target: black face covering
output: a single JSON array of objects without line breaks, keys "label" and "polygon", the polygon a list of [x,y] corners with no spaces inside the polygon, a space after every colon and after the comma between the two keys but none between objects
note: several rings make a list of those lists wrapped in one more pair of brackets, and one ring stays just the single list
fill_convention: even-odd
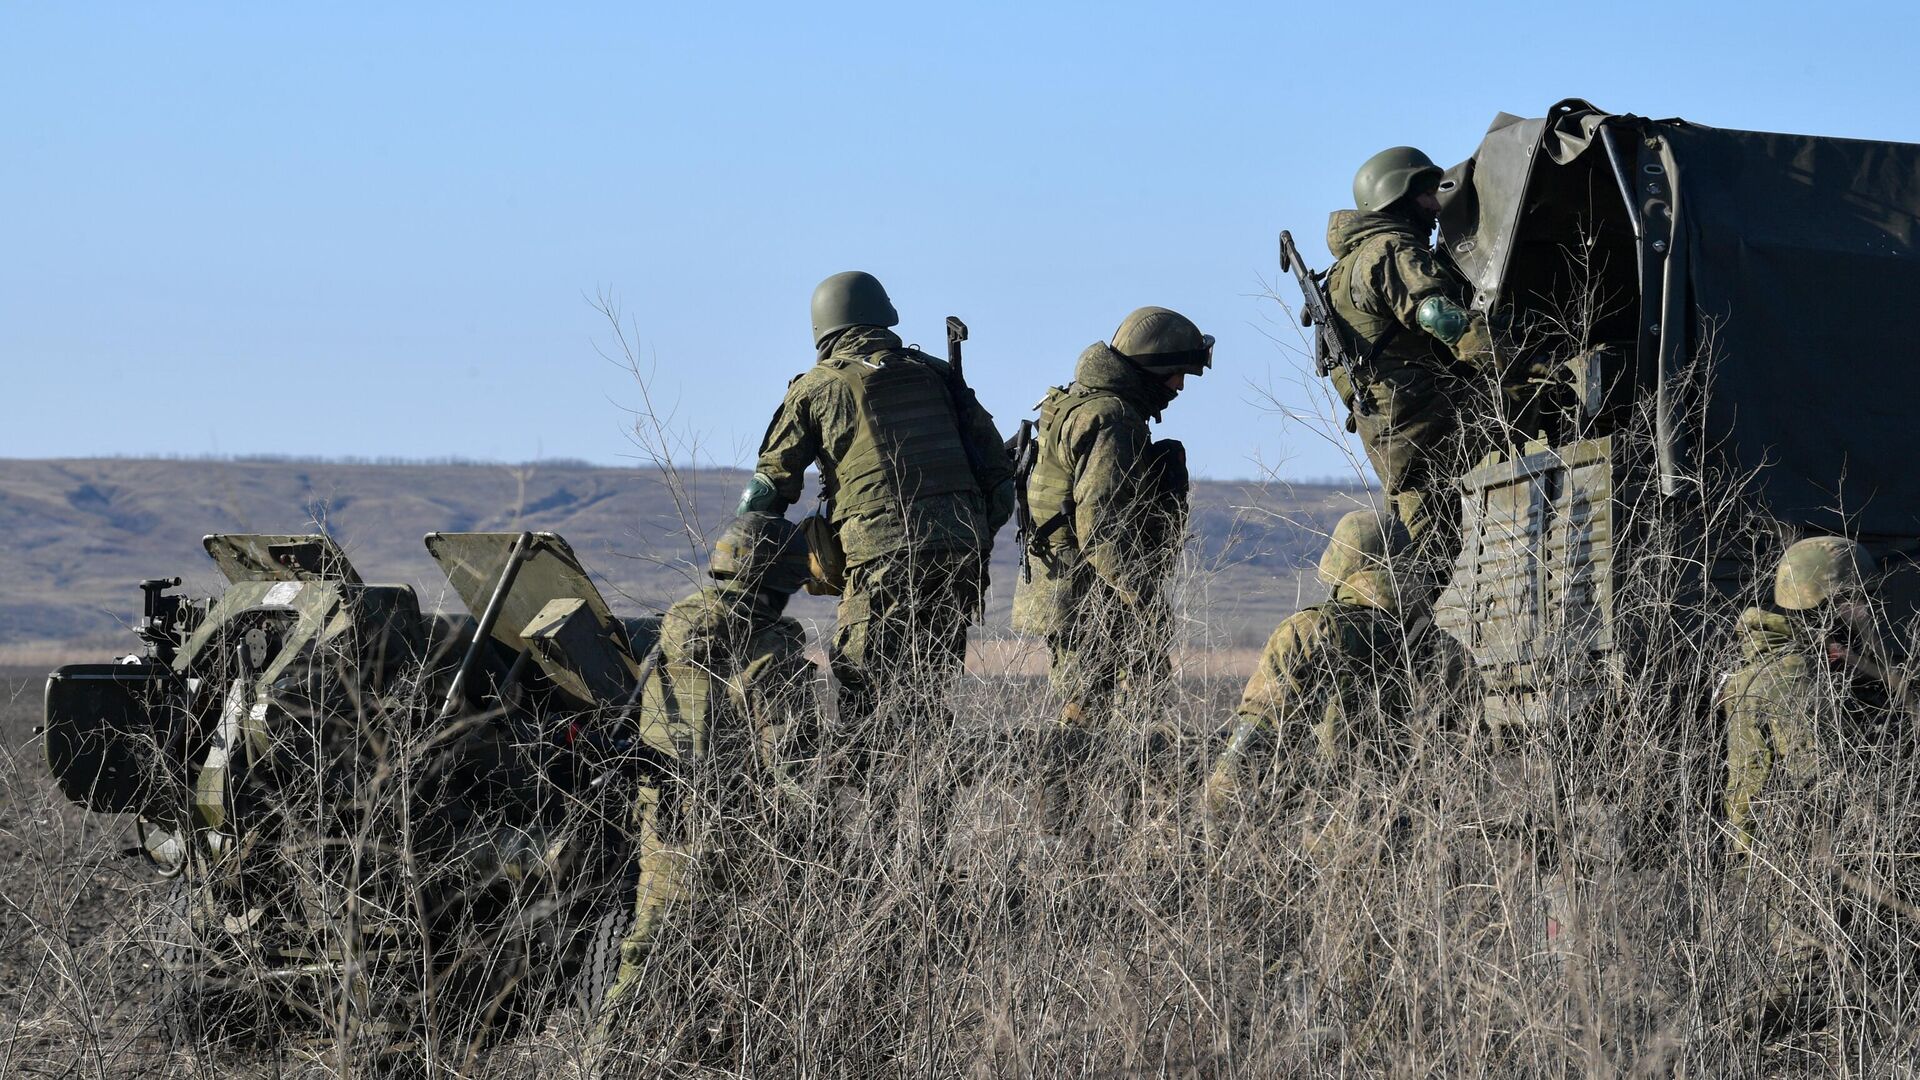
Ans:
[{"label": "black face covering", "polygon": [[1430,242],[1437,224],[1437,212],[1426,209],[1417,202],[1415,196],[1411,195],[1397,202],[1388,211],[1411,224],[1417,233]]}]

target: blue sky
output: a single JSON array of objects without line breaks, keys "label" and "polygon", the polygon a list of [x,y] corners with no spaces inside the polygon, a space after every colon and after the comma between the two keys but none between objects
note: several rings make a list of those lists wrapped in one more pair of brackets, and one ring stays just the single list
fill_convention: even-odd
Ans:
[{"label": "blue sky", "polygon": [[[1293,327],[1261,291],[1277,281],[1274,234],[1289,226],[1318,263],[1327,211],[1346,206],[1353,167],[1380,147],[1413,142],[1447,165],[1468,155],[1497,110],[1536,115],[1562,96],[1584,96],[1602,107],[1725,126],[1920,141],[1906,5],[1471,4],[913,5],[69,5],[0,3],[0,388],[0,456],[245,453],[633,461],[633,412],[651,402],[681,457],[747,464],[787,380],[810,363],[807,296],[827,273],[864,267],[888,283],[911,339],[937,348],[944,314],[969,320],[971,381],[1007,429],[1133,306],[1175,306],[1220,338],[1215,369],[1169,410],[1162,432],[1186,440],[1196,469],[1214,478],[1350,475],[1350,455],[1323,426],[1277,413],[1319,408]],[[616,343],[593,298],[614,296],[649,380],[646,389],[604,356]]]}]

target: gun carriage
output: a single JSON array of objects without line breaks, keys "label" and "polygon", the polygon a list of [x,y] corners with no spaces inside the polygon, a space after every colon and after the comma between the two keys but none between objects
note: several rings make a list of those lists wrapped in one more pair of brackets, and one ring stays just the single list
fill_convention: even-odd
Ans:
[{"label": "gun carriage", "polygon": [[177,578],[144,581],[143,651],[114,663],[65,665],[48,678],[45,706],[46,759],[63,793],[95,812],[132,815],[143,853],[173,888],[154,934],[165,1021],[256,1034],[291,1016],[328,1031],[344,1024],[398,1046],[429,1033],[464,1044],[445,1053],[468,1053],[559,1000],[591,1005],[610,980],[633,897],[626,822],[630,781],[659,764],[632,709],[658,623],[617,620],[563,539],[548,533],[433,533],[425,545],[475,617],[425,615],[411,586],[367,584],[328,536],[211,535],[203,543],[228,585],[211,600],[180,597]]}]

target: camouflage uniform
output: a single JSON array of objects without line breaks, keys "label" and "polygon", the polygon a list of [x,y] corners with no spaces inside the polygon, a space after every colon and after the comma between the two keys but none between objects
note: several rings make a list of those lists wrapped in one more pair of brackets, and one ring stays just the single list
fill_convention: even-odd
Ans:
[{"label": "camouflage uniform", "polygon": [[1164,382],[1116,356],[1106,343],[1096,343],[1080,355],[1072,387],[1053,389],[1042,404],[1037,457],[1027,489],[1038,532],[1014,597],[1015,629],[1045,637],[1050,655],[1050,681],[1065,704],[1068,723],[1099,728],[1129,687],[1153,687],[1168,675],[1168,618],[1161,589],[1184,529],[1184,494],[1170,499],[1147,464],[1155,455],[1148,425],[1175,396]]},{"label": "camouflage uniform", "polygon": [[1378,764],[1405,760],[1441,726],[1412,723],[1428,703],[1438,704],[1435,721],[1472,699],[1475,675],[1470,657],[1458,641],[1421,618],[1411,633],[1404,614],[1372,584],[1350,580],[1335,587],[1329,600],[1291,615],[1270,636],[1235,711],[1232,736],[1209,781],[1208,797],[1217,810],[1244,785],[1243,762],[1257,746],[1267,745],[1276,756],[1275,767],[1294,767],[1311,760],[1313,772],[1325,773],[1362,760]]},{"label": "camouflage uniform", "polygon": [[945,362],[904,347],[899,336],[879,326],[857,325],[824,337],[817,366],[793,380],[762,444],[755,477],[771,487],[773,505],[781,508],[800,499],[806,467],[820,465],[823,495],[832,500],[832,521],[845,555],[846,579],[829,657],[839,688],[839,719],[856,745],[863,743],[879,702],[900,696],[912,717],[936,715],[940,696],[963,662],[967,626],[980,610],[985,561],[995,533],[1011,513],[1011,468],[991,418],[969,392],[956,392]]},{"label": "camouflage uniform", "polygon": [[[797,621],[781,614],[796,578],[779,591],[736,579],[703,588],[673,604],[663,616],[656,658],[641,689],[639,719],[641,740],[672,766],[659,781],[640,788],[635,807],[639,872],[634,922],[622,944],[620,969],[606,1000],[610,1007],[629,997],[640,984],[661,929],[698,892],[723,888],[745,853],[736,850],[740,823],[803,799],[789,769],[814,754],[816,737],[815,664],[805,656],[806,634]],[[727,823],[729,835],[693,835],[698,824]],[[750,830],[761,837],[774,830]]]},{"label": "camouflage uniform", "polygon": [[[1378,895],[1404,877],[1406,805],[1396,782],[1408,763],[1433,753],[1432,740],[1463,731],[1480,689],[1467,651],[1423,614],[1424,603],[1402,606],[1406,596],[1425,596],[1430,586],[1404,556],[1411,544],[1402,525],[1386,515],[1360,511],[1341,520],[1321,561],[1320,577],[1332,583],[1329,600],[1291,615],[1273,632],[1243,693],[1202,799],[1209,826],[1242,812],[1262,831],[1297,830],[1287,847],[1295,859],[1296,886],[1259,905],[1259,959],[1269,966],[1293,957],[1335,989],[1327,1022],[1343,1026],[1356,1053],[1380,1035],[1381,979],[1392,950],[1364,906],[1323,908],[1293,901],[1323,889]],[[1341,547],[1362,532],[1360,558],[1342,558]]]},{"label": "camouflage uniform", "polygon": [[[1352,410],[1358,392],[1365,392],[1371,409],[1353,411],[1352,420],[1375,472],[1439,584],[1443,586],[1459,546],[1459,498],[1454,482],[1491,445],[1482,431],[1494,405],[1481,377],[1493,366],[1492,344],[1484,318],[1461,308],[1463,284],[1436,259],[1422,225],[1397,212],[1338,211],[1331,216],[1326,242],[1337,260],[1326,282],[1332,309],[1350,346],[1362,355],[1374,350],[1372,383],[1357,390],[1345,368],[1336,368],[1331,378],[1344,403]],[[1446,301],[1464,324],[1450,346],[1422,325],[1421,310],[1431,297]]]},{"label": "camouflage uniform", "polygon": [[1735,839],[1734,881],[1762,904],[1776,967],[1757,1000],[1754,1020],[1787,1027],[1819,1026],[1814,1014],[1822,973],[1829,968],[1870,973],[1887,958],[1873,956],[1873,942],[1901,936],[1893,929],[1874,926],[1905,903],[1890,852],[1912,851],[1911,844],[1887,833],[1888,824],[1908,816],[1903,789],[1908,718],[1894,705],[1877,658],[1879,651],[1861,605],[1851,615],[1833,606],[1823,587],[1798,588],[1791,579],[1793,566],[1859,557],[1860,569],[1846,571],[1856,593],[1864,596],[1865,553],[1849,542],[1819,537],[1788,550],[1775,600],[1780,610],[1749,608],[1740,619],[1744,664],[1720,686],[1716,702],[1727,731],[1726,819]]},{"label": "camouflage uniform", "polygon": [[1259,746],[1274,752],[1274,770],[1292,770],[1306,760],[1320,773],[1362,762],[1391,765],[1410,757],[1423,739],[1455,724],[1456,714],[1478,696],[1477,677],[1468,652],[1453,637],[1433,627],[1422,603],[1405,598],[1425,592],[1425,582],[1410,565],[1392,566],[1412,543],[1402,525],[1386,516],[1363,510],[1343,517],[1320,564],[1320,577],[1332,585],[1330,600],[1291,615],[1272,634],[1236,709],[1229,739],[1207,784],[1207,801],[1214,810],[1222,810],[1241,788],[1246,759]]}]

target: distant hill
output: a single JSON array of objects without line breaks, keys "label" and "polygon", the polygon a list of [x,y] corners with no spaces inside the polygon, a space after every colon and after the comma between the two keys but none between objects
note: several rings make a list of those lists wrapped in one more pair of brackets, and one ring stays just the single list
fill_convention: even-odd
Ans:
[{"label": "distant hill", "polygon": [[[427,606],[460,607],[421,544],[427,531],[536,529],[564,534],[623,614],[659,610],[691,586],[704,559],[704,543],[728,521],[746,475],[735,470],[689,470],[670,476],[653,467],[611,468],[572,464],[374,464],[262,460],[211,461],[118,459],[0,460],[0,654],[39,656],[51,642],[99,647],[135,617],[141,578],[179,575],[203,595],[221,582],[199,544],[204,533],[237,531],[304,532],[321,525],[342,543],[366,580],[411,582]],[[1333,486],[1202,482],[1196,490],[1188,613],[1211,644],[1244,644],[1261,640],[1279,618],[1320,594],[1309,573],[1329,524],[1367,492]],[[1015,573],[1010,529],[997,546],[988,632],[1004,632]],[[801,597],[795,611],[804,619],[831,620],[831,600]]]}]

